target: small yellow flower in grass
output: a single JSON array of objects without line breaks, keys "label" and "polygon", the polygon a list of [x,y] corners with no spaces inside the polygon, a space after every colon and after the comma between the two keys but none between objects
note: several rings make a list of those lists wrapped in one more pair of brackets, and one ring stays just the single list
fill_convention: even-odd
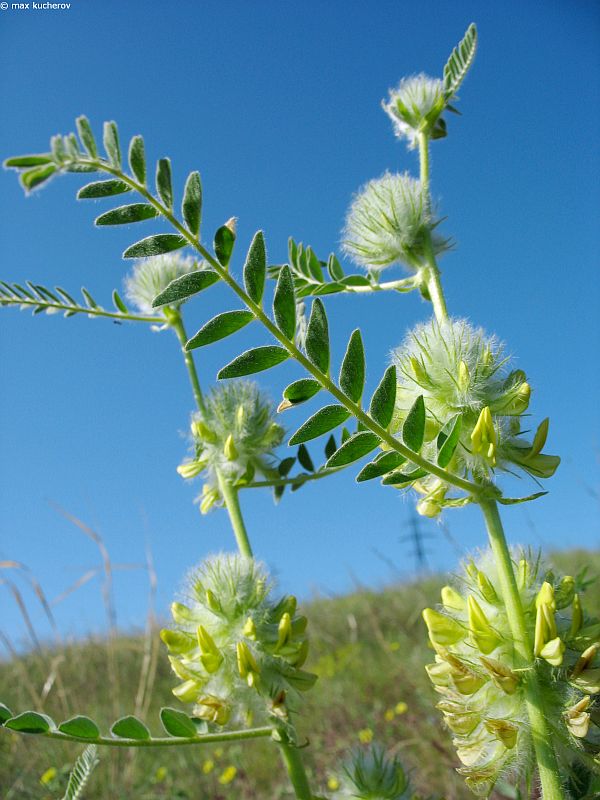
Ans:
[{"label": "small yellow flower in grass", "polygon": [[401,715],[406,713],[408,709],[408,706],[406,702],[402,701],[401,701],[396,704],[394,711],[395,710],[396,715]]},{"label": "small yellow flower in grass", "polygon": [[224,754],[224,749],[221,747],[219,747],[215,749],[214,754],[216,758],[221,758]]},{"label": "small yellow flower in grass", "polygon": [[396,641],[393,641],[389,643],[389,650],[393,652],[399,651],[400,647],[400,643]]},{"label": "small yellow flower in grass", "polygon": [[57,769],[54,767],[50,767],[42,774],[39,780],[42,785],[47,786],[53,782],[57,775]]},{"label": "small yellow flower in grass", "polygon": [[389,722],[393,720],[395,716],[395,710],[393,709],[387,709],[384,714],[384,719]]},{"label": "small yellow flower in grass", "polygon": [[157,768],[154,777],[154,783],[160,783],[164,782],[168,774],[166,766],[161,766]]},{"label": "small yellow flower in grass", "polygon": [[227,785],[233,781],[237,774],[237,770],[235,766],[229,764],[228,768],[227,766],[219,777],[218,782],[222,785]]},{"label": "small yellow flower in grass", "polygon": [[338,779],[333,776],[328,779],[327,783],[327,787],[330,791],[334,791],[338,789],[340,787],[340,783]]},{"label": "small yellow flower in grass", "polygon": [[372,729],[368,728],[365,728],[358,731],[358,737],[361,743],[367,744],[372,742],[374,734]]},{"label": "small yellow flower in grass", "polygon": [[203,762],[202,766],[202,770],[203,774],[210,774],[213,770],[215,766],[215,762],[211,759],[207,759]]}]

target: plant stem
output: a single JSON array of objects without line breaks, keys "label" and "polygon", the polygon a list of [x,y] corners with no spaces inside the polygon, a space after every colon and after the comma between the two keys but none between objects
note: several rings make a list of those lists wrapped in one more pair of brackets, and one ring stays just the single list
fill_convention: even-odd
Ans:
[{"label": "plant stem", "polygon": [[237,487],[233,486],[220,472],[217,472],[219,485],[229,516],[240,553],[247,558],[253,558],[253,554],[240,507]]},{"label": "plant stem", "polygon": [[165,314],[180,343],[183,356],[190,380],[195,400],[198,407],[201,412],[205,412],[205,407],[203,395],[200,384],[198,375],[193,357],[191,353],[185,349],[188,338],[179,310],[171,309],[166,309]]},{"label": "plant stem", "polygon": [[[424,270],[424,280],[434,311],[436,318],[440,323],[447,320],[448,316],[446,303],[440,279],[440,273],[433,248],[430,229],[425,235],[425,254],[426,266]],[[426,205],[427,212],[431,212],[430,179],[429,144],[429,138],[428,134],[421,132],[419,136],[420,178]]]},{"label": "plant stem", "polygon": [[559,768],[551,737],[546,721],[546,715],[535,668],[535,660],[532,643],[527,630],[524,612],[515,576],[511,557],[496,502],[492,500],[484,500],[479,503],[484,516],[491,546],[498,571],[498,578],[517,657],[523,670],[525,697],[543,794],[543,800],[564,800],[565,796],[561,786]]},{"label": "plant stem", "polygon": [[299,751],[298,747],[288,743],[286,734],[280,731],[281,738],[278,742],[281,754],[297,799],[300,800],[312,800],[313,796]]},{"label": "plant stem", "polygon": [[202,734],[196,737],[162,737],[147,739],[122,739],[110,737],[99,737],[93,740],[86,738],[69,734],[64,734],[58,731],[52,730],[42,735],[46,738],[67,742],[82,742],[88,744],[92,743],[99,746],[120,747],[169,747],[185,745],[202,744],[236,741],[267,737],[272,735],[272,727],[261,727],[236,731],[228,731],[217,733]]}]

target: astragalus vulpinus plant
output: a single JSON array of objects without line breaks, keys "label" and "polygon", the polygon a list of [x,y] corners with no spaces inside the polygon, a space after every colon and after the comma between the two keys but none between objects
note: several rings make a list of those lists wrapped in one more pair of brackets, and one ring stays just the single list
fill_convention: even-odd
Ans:
[{"label": "astragalus vulpinus plant", "polygon": [[[140,719],[123,717],[104,736],[93,721],[81,715],[59,724],[32,710],[17,715],[1,707],[6,730],[109,747],[173,746],[269,737],[279,746],[296,798],[314,800],[294,722],[316,677],[304,665],[308,655],[307,623],[292,596],[277,598],[264,566],[255,561],[240,504],[241,491],[270,486],[277,497],[368,457],[356,477],[359,483],[381,477],[382,485],[413,494],[420,514],[435,518],[449,509],[475,504],[482,510],[490,547],[466,563],[454,586],[443,588],[440,608],[423,611],[435,660],[427,667],[469,789],[487,798],[499,779],[512,781],[520,798],[541,793],[545,800],[590,796],[599,765],[600,721],[595,697],[600,690],[600,623],[591,618],[582,580],[554,575],[533,554],[508,548],[498,508],[537,499],[544,491],[517,498],[504,496],[501,475],[517,471],[538,481],[553,476],[560,458],[545,452],[548,419],[532,430],[526,417],[531,391],[525,372],[513,367],[501,341],[471,322],[448,314],[437,262],[451,242],[439,229],[440,217],[430,194],[429,143],[447,136],[447,113],[456,112],[457,93],[474,59],[477,35],[473,24],[447,61],[441,79],[419,74],[402,80],[383,105],[397,135],[419,152],[420,176],[387,172],[365,184],[352,201],[344,227],[343,250],[363,271],[347,275],[335,254],[322,262],[311,249],[290,240],[288,264],[268,266],[263,232],[253,236],[239,280],[231,266],[236,235],[233,218],[217,229],[211,248],[201,234],[202,190],[199,172],[192,172],[184,187],[180,215],[176,211],[169,158],[158,160],[154,191],[149,184],[142,136],[133,136],[124,168],[116,123],[104,124],[102,155],[86,117],[77,119],[77,134],[52,137],[50,152],[7,159],[4,166],[17,169],[28,193],[65,173],[98,173],[104,176],[78,190],[80,200],[133,196],[137,200],[103,212],[95,221],[100,227],[163,218],[173,232],[150,235],[127,248],[123,258],[137,260],[125,284],[126,303],[115,290],[112,310],[101,307],[85,289],[82,302],[61,288],[0,283],[1,305],[142,322],[173,331],[179,339],[197,407],[191,418],[191,451],[177,468],[183,478],[202,481],[198,500],[202,514],[223,506],[229,515],[240,554],[215,554],[190,571],[180,600],[172,605],[173,625],[161,633],[177,682],[172,691],[183,707],[162,709],[161,718],[167,737],[153,737]],[[324,299],[330,294],[420,291],[433,314],[398,341],[389,342],[392,358],[369,402],[363,402],[366,362],[361,331],[351,333],[337,379],[330,358],[330,332]],[[351,754],[340,770],[334,797],[395,800],[414,796],[400,763],[377,746]],[[264,345],[247,350],[219,370],[219,386],[203,394],[193,352],[239,331],[253,321],[260,322],[270,339]],[[230,288],[236,307],[218,312],[190,339],[183,323],[183,304],[218,281]],[[285,388],[278,410],[247,377],[289,360],[301,367],[298,379]],[[287,439],[297,454],[280,458],[275,452],[286,436],[279,415],[320,393],[331,397]],[[305,443],[326,435],[326,462],[316,470]],[[407,275],[383,281],[383,271],[401,263]],[[267,303],[267,278],[274,279],[272,302]],[[308,319],[303,315],[308,298],[314,298]]]}]

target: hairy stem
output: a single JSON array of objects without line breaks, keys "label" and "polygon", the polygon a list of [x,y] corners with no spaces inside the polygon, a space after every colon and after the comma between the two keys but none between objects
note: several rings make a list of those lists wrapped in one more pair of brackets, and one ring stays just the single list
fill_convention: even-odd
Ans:
[{"label": "hairy stem", "polygon": [[535,660],[532,643],[528,634],[525,617],[515,576],[511,557],[496,502],[492,500],[479,502],[484,516],[491,546],[498,571],[501,592],[505,606],[514,644],[515,651],[523,669],[525,695],[544,800],[564,800],[565,796],[561,787],[559,768],[550,733],[546,721],[546,715],[534,664]]},{"label": "hairy stem", "polygon": [[313,796],[298,747],[289,743],[286,732],[279,731],[280,736],[278,743],[283,762],[284,762],[290,781],[294,789],[297,800],[312,800]]},{"label": "hairy stem", "polygon": [[248,558],[253,558],[253,554],[239,503],[238,489],[234,486],[224,477],[222,473],[217,472],[219,485],[229,516],[240,554]]},{"label": "hairy stem", "polygon": [[[427,231],[425,239],[425,259],[424,280],[434,311],[436,318],[440,323],[447,320],[448,316],[446,303],[440,278],[440,274],[432,244],[431,232]],[[420,178],[427,210],[431,211],[430,178],[429,147],[429,135],[422,132],[419,136]]]},{"label": "hairy stem", "polygon": [[174,309],[166,309],[165,314],[180,343],[183,356],[190,380],[195,400],[198,407],[201,412],[205,411],[204,399],[197,370],[195,364],[192,353],[185,349],[185,345],[188,339],[180,312]]}]

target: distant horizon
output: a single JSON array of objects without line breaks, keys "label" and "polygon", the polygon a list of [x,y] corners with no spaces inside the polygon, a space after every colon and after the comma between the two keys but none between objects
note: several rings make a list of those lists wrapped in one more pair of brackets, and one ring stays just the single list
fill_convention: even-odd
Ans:
[{"label": "distant horizon", "polygon": [[[188,171],[200,169],[204,191],[204,239],[229,217],[238,217],[238,238],[231,268],[238,274],[254,231],[264,229],[271,264],[286,260],[288,236],[312,246],[320,258],[337,251],[347,206],[358,187],[388,170],[418,173],[418,156],[396,139],[379,102],[404,75],[425,72],[436,76],[471,20],[478,24],[480,48],[457,104],[462,116],[449,115],[447,139],[432,142],[432,188],[444,220],[441,230],[458,244],[440,262],[451,313],[497,334],[533,383],[532,423],[551,417],[547,451],[563,457],[557,475],[543,484],[547,497],[503,511],[509,542],[537,547],[600,550],[596,350],[600,344],[597,217],[600,206],[600,157],[597,149],[600,11],[593,2],[533,4],[510,0],[501,7],[484,7],[471,0],[449,6],[439,0],[410,5],[384,0],[375,9],[349,8],[339,0],[323,5],[266,2],[255,8],[238,0],[181,1],[168,9],[134,0],[125,7],[113,0],[51,13],[0,12],[0,77],[9,114],[0,132],[0,158],[46,150],[51,134],[73,130],[75,117],[85,112],[99,137],[103,120],[116,119],[124,142],[142,132],[150,161],[171,156],[178,204]],[[116,564],[142,564],[149,543],[158,577],[157,613],[164,615],[187,569],[210,552],[235,548],[224,511],[201,516],[193,500],[201,484],[185,484],[175,470],[188,451],[187,432],[193,401],[173,334],[79,317],[67,319],[0,308],[0,358],[3,392],[0,401],[0,561],[23,561],[51,600],[100,562],[95,547],[52,507],[57,505],[101,533]],[[415,563],[403,538],[410,530],[413,500],[377,482],[355,485],[353,468],[284,496],[277,508],[266,490],[240,493],[256,553],[280,579],[280,590],[306,598],[315,589],[346,594],[354,578],[371,587],[391,578],[390,561],[408,578]],[[58,285],[75,295],[82,284],[106,307],[132,265],[120,259],[125,246],[163,227],[152,223],[95,230],[93,221],[110,203],[74,200],[86,176],[67,175],[26,199],[13,172],[0,172],[0,236],[3,280]],[[373,297],[327,296],[336,371],[350,330],[360,325],[368,357],[367,394],[373,390],[407,328],[429,316],[429,307],[416,296],[382,292]],[[421,518],[432,571],[455,571],[460,554],[487,544],[478,510],[445,511],[441,526]],[[58,629],[66,636],[106,629],[96,578],[55,609]],[[125,628],[144,625],[148,586],[141,569],[115,573],[115,603]],[[214,384],[217,370],[248,346],[268,343],[265,333],[254,326],[199,353],[202,386]],[[186,306],[190,334],[217,311],[235,307],[223,286]],[[3,586],[1,633],[16,643],[28,633],[8,584]],[[44,637],[52,632],[36,596],[15,570],[0,570],[0,579],[15,580],[23,591],[34,628]],[[287,364],[255,377],[276,403],[285,384],[302,376],[299,368]],[[317,407],[313,401],[280,415],[289,434]],[[505,478],[508,491],[525,495],[537,490],[534,481]],[[321,458],[325,441],[317,440],[309,449]]]}]

